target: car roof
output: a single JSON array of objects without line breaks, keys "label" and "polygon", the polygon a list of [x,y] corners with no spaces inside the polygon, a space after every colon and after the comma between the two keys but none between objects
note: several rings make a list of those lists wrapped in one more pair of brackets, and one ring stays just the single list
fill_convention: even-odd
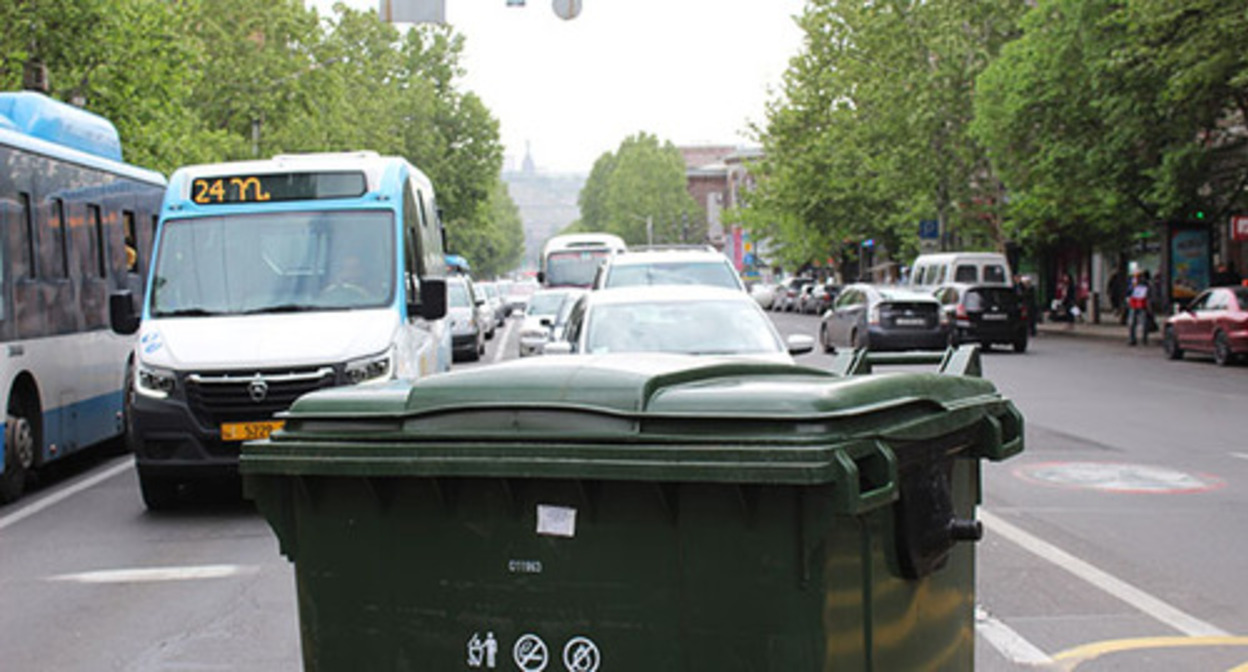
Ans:
[{"label": "car roof", "polygon": [[1014,286],[1000,283],[984,282],[969,283],[961,282],[947,282],[933,286],[933,290],[942,289],[948,287],[959,289],[961,291],[973,290],[1014,291]]},{"label": "car roof", "polygon": [[935,297],[926,290],[918,290],[903,286],[885,285],[877,285],[869,283],[855,283],[842,288],[842,293],[851,289],[859,289],[878,296],[886,300],[929,301],[936,302]]},{"label": "car roof", "polygon": [[627,265],[651,263],[670,261],[727,261],[727,257],[721,252],[713,248],[700,246],[673,246],[673,247],[630,249],[611,258],[608,263],[616,265]]},{"label": "car roof", "polygon": [[638,285],[604,289],[588,293],[588,300],[597,305],[608,304],[625,304],[641,302],[691,302],[717,300],[743,301],[755,305],[754,299],[747,294],[739,290],[707,285]]}]

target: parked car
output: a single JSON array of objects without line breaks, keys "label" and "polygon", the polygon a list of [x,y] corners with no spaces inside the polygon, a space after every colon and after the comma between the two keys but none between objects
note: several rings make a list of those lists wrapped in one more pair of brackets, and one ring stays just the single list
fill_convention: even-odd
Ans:
[{"label": "parked car", "polygon": [[[499,289],[499,284],[495,282],[477,282],[476,287],[484,296],[490,309],[490,313],[495,327],[502,326],[505,322],[507,315],[507,310],[502,296]],[[492,331],[490,335],[492,337]]]},{"label": "parked car", "polygon": [[942,316],[939,302],[930,294],[893,286],[878,286],[862,283],[856,283],[844,287],[831,309],[820,318],[819,341],[825,352],[833,352],[838,348],[861,348],[873,350],[944,349],[948,341],[948,327]]},{"label": "parked car", "polygon": [[790,278],[783,283],[783,291],[777,295],[776,302],[772,309],[784,312],[791,312],[797,309],[798,302],[798,298],[804,287],[815,282],[812,278],[799,276]]},{"label": "parked car", "polygon": [[1226,365],[1238,358],[1248,355],[1248,287],[1234,287],[1215,287],[1204,290],[1179,312],[1165,320],[1163,328],[1163,345],[1168,358],[1181,359],[1187,351],[1212,354],[1217,365]]},{"label": "parked car", "polygon": [[506,292],[503,294],[504,302],[508,315],[513,315],[525,313],[528,302],[533,293],[539,290],[540,286],[535,281],[519,281],[510,283],[507,287]]},{"label": "parked car", "polygon": [[565,334],[566,330],[572,310],[578,299],[590,290],[585,289],[575,288],[569,290],[565,296],[550,328],[549,341],[552,342],[565,340]]},{"label": "parked car", "polygon": [[477,361],[485,351],[485,335],[486,329],[481,308],[485,303],[484,299],[477,295],[469,278],[461,275],[453,275],[447,278],[447,317],[452,336],[452,361]]},{"label": "parked car", "polygon": [[738,357],[792,363],[792,356],[813,350],[813,339],[802,334],[783,339],[757,303],[745,293],[733,289],[705,286],[691,286],[680,292],[673,292],[670,287],[631,287],[591,292],[580,298],[571,311],[564,341],[548,344],[546,354],[599,354],[641,352],[659,352]]},{"label": "parked car", "polygon": [[677,245],[631,248],[627,252],[609,258],[599,267],[592,286],[594,290],[643,285],[704,285],[724,287],[744,292],[745,286],[732,262],[722,253],[710,246]]},{"label": "parked car", "polygon": [[583,291],[576,288],[561,287],[555,288],[541,289],[533,293],[528,299],[519,333],[518,356],[523,357],[541,354],[544,348],[551,338],[553,326],[564,300],[570,293]]},{"label": "parked car", "polygon": [[798,307],[800,312],[804,314],[821,314],[829,308],[840,290],[840,286],[830,283],[816,282],[809,285],[804,286],[798,298]]},{"label": "parked car", "polygon": [[1000,285],[966,284],[953,283],[941,286],[933,290],[933,295],[941,304],[945,320],[949,327],[949,344],[955,346],[967,342],[977,342],[987,349],[996,344],[1011,345],[1015,352],[1025,352],[1028,344],[1028,312],[1015,288]]},{"label": "parked car", "polygon": [[808,284],[803,285],[797,296],[796,303],[794,311],[804,314],[813,313],[815,310],[815,297],[814,292],[819,285],[813,282]]},{"label": "parked car", "polygon": [[829,282],[821,285],[817,285],[813,291],[814,301],[814,313],[821,315],[830,308],[835,301],[841,290],[841,285]]},{"label": "parked car", "polygon": [[749,293],[763,310],[770,310],[776,300],[779,293],[783,291],[783,286],[776,283],[758,282],[749,287]]}]

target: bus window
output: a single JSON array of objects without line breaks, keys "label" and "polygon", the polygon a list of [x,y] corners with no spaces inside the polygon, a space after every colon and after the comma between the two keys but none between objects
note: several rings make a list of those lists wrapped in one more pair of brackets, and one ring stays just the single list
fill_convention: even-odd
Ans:
[{"label": "bus window", "polygon": [[31,197],[29,193],[21,192],[19,196],[22,213],[24,243],[22,247],[25,256],[24,260],[25,264],[24,276],[32,279],[36,277],[36,234],[32,209]]},{"label": "bus window", "polygon": [[97,267],[97,277],[103,278],[107,277],[107,250],[100,205],[88,204],[88,221],[94,236]]},{"label": "bus window", "polygon": [[69,276],[68,266],[67,227],[65,212],[65,205],[63,199],[57,198],[52,200],[52,210],[49,224],[52,231],[50,248],[47,253],[50,263],[48,265],[49,277],[63,279]]},{"label": "bus window", "polygon": [[135,214],[131,211],[123,211],[123,229],[126,254],[126,271],[132,273],[137,272],[140,260],[138,252]]}]

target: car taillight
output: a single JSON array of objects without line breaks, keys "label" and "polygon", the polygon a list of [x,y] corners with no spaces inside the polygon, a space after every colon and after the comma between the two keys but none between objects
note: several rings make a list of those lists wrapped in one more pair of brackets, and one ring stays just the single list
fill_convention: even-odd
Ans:
[{"label": "car taillight", "polygon": [[966,309],[964,304],[959,303],[956,307],[956,318],[961,320],[965,320],[969,319]]},{"label": "car taillight", "polygon": [[868,311],[868,323],[872,325],[880,325],[880,309],[879,305],[871,307]]}]

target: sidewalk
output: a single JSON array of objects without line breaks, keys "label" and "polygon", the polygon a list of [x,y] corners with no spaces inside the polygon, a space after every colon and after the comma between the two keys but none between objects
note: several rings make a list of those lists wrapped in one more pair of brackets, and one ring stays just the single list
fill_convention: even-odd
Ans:
[{"label": "sidewalk", "polygon": [[[1104,319],[1099,323],[1079,322],[1072,325],[1068,323],[1042,322],[1037,325],[1037,331],[1039,335],[1047,335],[1074,337],[1087,337],[1116,340],[1124,345],[1128,344],[1128,327],[1124,324],[1120,324],[1111,315],[1108,320]],[[1149,346],[1161,346],[1160,332],[1155,332],[1149,336]]]}]

